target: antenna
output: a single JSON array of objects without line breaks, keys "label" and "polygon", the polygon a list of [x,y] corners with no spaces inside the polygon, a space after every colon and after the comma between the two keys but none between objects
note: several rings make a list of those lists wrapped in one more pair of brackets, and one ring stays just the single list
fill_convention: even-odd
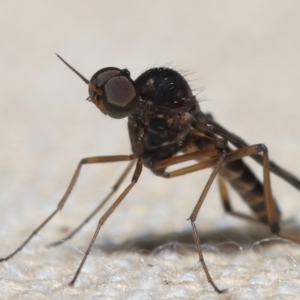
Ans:
[{"label": "antenna", "polygon": [[61,56],[56,53],[57,57],[66,65],[75,73],[87,84],[89,84],[89,80],[88,80],[75,69],[64,60]]}]

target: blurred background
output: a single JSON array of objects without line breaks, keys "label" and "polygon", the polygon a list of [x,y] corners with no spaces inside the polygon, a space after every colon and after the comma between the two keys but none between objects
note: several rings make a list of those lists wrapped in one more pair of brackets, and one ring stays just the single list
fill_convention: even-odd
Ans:
[{"label": "blurred background", "polygon": [[[88,97],[86,85],[58,60],[54,53],[59,54],[87,78],[103,67],[112,66],[129,69],[133,79],[150,67],[167,66],[186,73],[204,112],[211,112],[218,122],[250,143],[264,143],[268,146],[271,159],[295,174],[300,174],[299,143],[300,47],[299,37],[300,17],[300,5],[297,1],[96,1],[5,1],[1,3],[0,34],[0,180],[1,254],[5,254],[15,247],[52,211],[63,194],[80,159],[84,157],[130,153],[126,119],[115,120],[103,115],[90,103],[84,100]],[[189,230],[188,218],[210,173],[210,170],[170,180],[158,179],[145,169],[137,185],[103,228],[98,244],[123,242],[130,238],[147,234],[167,234]],[[39,234],[43,244],[62,237],[91,211],[108,192],[127,164],[117,164],[86,166],[74,191],[62,214]],[[223,215],[217,188],[213,185],[200,213],[198,223],[201,232],[213,231],[216,235],[226,227],[253,226]],[[297,218],[299,193],[276,177],[272,177],[274,191],[286,219]],[[76,240],[76,245],[85,249],[96,223],[96,218]],[[240,210],[248,210],[232,192],[233,199]],[[262,169],[252,164],[260,177]]]}]

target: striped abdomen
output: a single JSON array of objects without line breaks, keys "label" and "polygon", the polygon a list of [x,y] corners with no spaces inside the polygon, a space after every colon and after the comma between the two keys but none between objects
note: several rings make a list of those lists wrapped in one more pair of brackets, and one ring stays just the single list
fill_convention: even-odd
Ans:
[{"label": "striped abdomen", "polygon": [[[226,163],[220,168],[219,174],[233,187],[249,206],[256,215],[258,219],[262,222],[266,224],[268,223],[263,186],[259,179],[256,178],[256,177],[246,164],[241,160],[237,160],[230,162]],[[277,212],[279,212],[279,210],[276,205]]]}]

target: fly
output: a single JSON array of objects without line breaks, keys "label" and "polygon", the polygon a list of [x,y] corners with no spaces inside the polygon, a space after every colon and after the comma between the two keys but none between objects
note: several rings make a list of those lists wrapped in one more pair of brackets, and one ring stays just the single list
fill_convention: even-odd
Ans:
[{"label": "fly", "polygon": [[[300,191],[300,180],[290,173],[269,160],[267,147],[263,144],[250,145],[215,122],[211,115],[203,113],[187,82],[181,74],[169,68],[156,68],[150,69],[140,75],[136,80],[132,80],[128,70],[109,67],[99,70],[89,81],[58,55],[59,59],[63,62],[88,85],[89,96],[87,100],[95,104],[102,113],[116,119],[128,117],[128,128],[132,151],[130,155],[100,156],[84,158],[79,163],[68,187],[57,207],[32,233],[15,251],[0,260],[5,261],[11,258],[25,246],[64,206],[77,180],[83,165],[87,164],[128,161],[128,166],[114,185],[112,190],[102,202],[73,232],[62,240],[68,240],[76,233],[97,213],[116,191],[132,168],[135,166],[131,181],[125,189],[102,216],[99,221],[92,239],[74,276],[69,285],[74,285],[87,258],[103,224],[127,195],[137,182],[141,174],[143,167],[149,168],[155,175],[165,178],[170,178],[209,168],[214,168],[188,220],[191,222],[193,236],[199,258],[208,281],[216,292],[222,293],[213,280],[206,265],[201,248],[201,243],[195,223],[202,204],[213,182],[217,176],[223,206],[226,212],[239,217],[260,222],[270,227],[271,233],[284,237],[297,239],[297,237],[281,232],[279,227],[280,211],[272,194],[270,178],[271,171]],[[249,206],[253,213],[251,216],[237,212],[232,207],[229,199],[225,182],[232,186]],[[242,159],[249,156],[263,167],[263,182],[259,181]],[[168,172],[167,167],[188,161],[195,161],[193,165]],[[61,244],[61,241],[51,244],[53,245]]]}]

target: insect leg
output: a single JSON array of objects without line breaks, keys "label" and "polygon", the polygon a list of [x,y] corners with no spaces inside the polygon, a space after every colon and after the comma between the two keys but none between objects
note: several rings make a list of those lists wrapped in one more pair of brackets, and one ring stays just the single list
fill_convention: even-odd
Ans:
[{"label": "insect leg", "polygon": [[[199,199],[189,219],[191,222],[193,237],[196,245],[200,263],[201,263],[208,281],[217,293],[222,293],[223,291],[218,288],[214,282],[209,272],[204,259],[202,250],[201,243],[196,227],[195,222],[197,215],[204,200],[212,183],[218,172],[224,160],[226,154],[226,150],[213,150],[213,153],[208,153],[212,151],[198,151],[167,159],[159,161],[154,164],[154,168],[161,169],[165,167],[179,163],[184,161],[202,158],[208,155],[209,159],[208,160],[194,165],[171,172],[164,171],[160,176],[167,178],[179,176],[185,174],[210,167],[215,167]],[[209,158],[212,156],[213,154],[213,158]]]},{"label": "insect leg", "polygon": [[224,292],[218,288],[211,277],[210,273],[209,272],[204,259],[202,250],[200,237],[199,237],[195,223],[198,213],[209,190],[213,181],[215,178],[224,160],[225,154],[226,156],[226,151],[224,150],[212,173],[211,174],[209,180],[208,180],[204,189],[195,207],[194,208],[192,213],[188,220],[192,221],[191,222],[192,229],[193,233],[193,237],[196,245],[198,254],[199,256],[199,260],[201,263],[208,281],[212,286],[216,292],[220,293]]},{"label": "insect leg", "polygon": [[141,159],[138,159],[136,164],[136,168],[133,175],[131,182],[127,187],[122,193],[109,208],[102,216],[99,221],[95,232],[89,245],[79,266],[72,280],[68,285],[73,286],[85,262],[95,241],[102,226],[110,215],[113,212],[126,196],[132,188],[137,182],[139,178],[142,171],[142,168],[143,164]]},{"label": "insect leg", "polygon": [[130,163],[117,181],[113,186],[111,191],[91,213],[86,218],[82,223],[78,226],[68,235],[58,241],[52,243],[47,246],[49,247],[56,246],[61,244],[70,239],[86,224],[91,220],[94,216],[107,202],[111,197],[117,190],[124,180],[133,166],[134,162],[135,161],[131,161]]},{"label": "insect leg", "polygon": [[[267,147],[263,144],[257,144],[255,145],[242,147],[242,148],[232,151],[226,154],[224,158],[224,163],[240,159],[247,156],[251,156],[263,152],[263,157],[262,155],[263,163],[263,175],[264,197],[266,208],[266,212],[270,229],[273,234],[278,234],[280,230],[279,225],[279,216],[274,203],[272,196],[271,189],[270,176],[269,163],[268,152]],[[179,176],[193,172],[210,167],[214,167],[218,162],[220,158],[213,158],[193,165],[188,167],[183,168],[170,172],[164,172],[163,177],[168,178]]]},{"label": "insect leg", "polygon": [[225,150],[222,151],[221,157],[217,158],[211,158],[206,161],[201,162],[188,167],[183,168],[170,172],[164,172],[161,176],[168,178],[179,176],[210,167],[215,167],[196,205],[189,220],[191,220],[193,232],[193,236],[197,247],[199,258],[207,278],[210,283],[217,292],[221,293],[221,292],[214,283],[209,273],[204,260],[201,247],[201,243],[197,231],[195,224],[196,219],[201,206],[213,181],[219,170],[222,164],[228,162],[240,159],[244,157],[254,155],[263,152],[263,162],[264,194],[268,223],[273,234],[278,234],[280,230],[279,225],[279,216],[277,212],[271,192],[270,175],[268,153],[267,147],[262,144],[256,144],[258,145],[246,146],[230,152],[225,155]]},{"label": "insect leg", "polygon": [[79,163],[77,167],[69,185],[65,193],[62,198],[58,204],[56,209],[38,226],[20,246],[14,251],[4,258],[0,258],[0,262],[9,260],[11,258],[22,249],[48,222],[62,209],[68,198],[76,182],[80,172],[82,165],[87,164],[100,163],[111,162],[126,161],[133,160],[135,157],[132,155],[119,155],[117,156],[107,156],[91,157],[82,159]]},{"label": "insect leg", "polygon": [[[231,206],[227,192],[227,188],[226,188],[224,180],[220,176],[218,177],[219,181],[219,185],[223,206],[225,211],[230,214],[234,216],[261,224],[261,225],[268,226],[268,224],[262,223],[256,218],[247,215],[239,212],[234,211]],[[282,230],[281,229],[279,233],[278,231],[278,236],[291,240],[298,242],[300,242],[300,238],[299,236],[295,234],[291,234],[286,232],[282,232]]]},{"label": "insect leg", "polygon": [[[207,158],[217,157],[216,161],[218,160],[221,153],[221,150],[217,149],[212,149],[214,150],[208,150],[204,151],[202,150],[184,154],[180,155],[158,161],[155,162],[153,166],[154,169],[159,169],[171,166],[180,163],[192,160],[198,160],[206,157]],[[214,162],[214,164],[212,166],[216,164]]]}]

